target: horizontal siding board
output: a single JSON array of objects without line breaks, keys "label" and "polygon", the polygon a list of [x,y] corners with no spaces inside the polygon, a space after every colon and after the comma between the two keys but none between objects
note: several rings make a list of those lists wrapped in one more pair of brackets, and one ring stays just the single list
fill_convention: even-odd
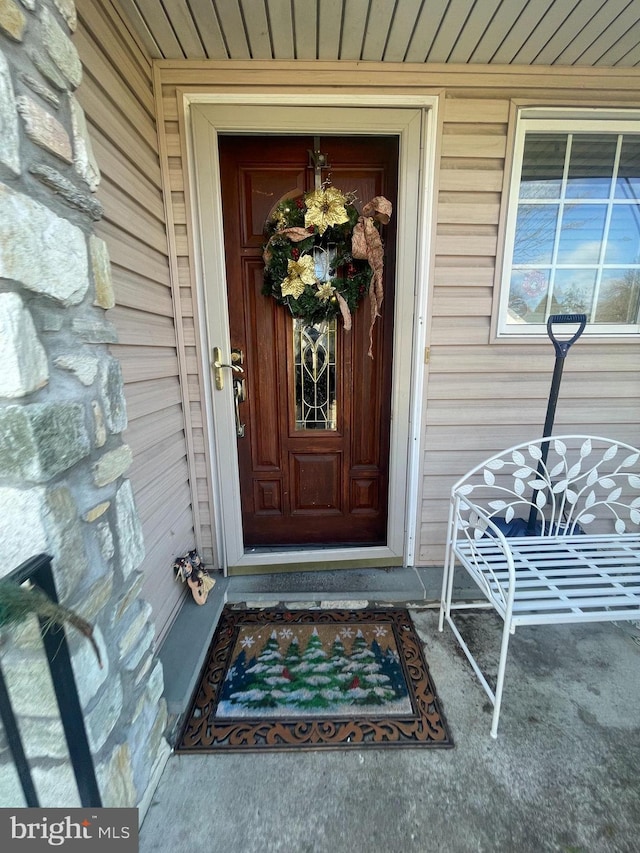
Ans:
[{"label": "horizontal siding board", "polygon": [[[427,412],[427,425],[455,424],[459,422],[462,412],[467,423],[479,425],[490,425],[498,421],[507,424],[517,424],[523,422],[543,424],[546,411],[546,400],[541,399],[537,400],[493,397],[490,401],[470,399],[465,399],[463,409],[458,401],[431,400]],[[564,398],[558,403],[555,416],[556,432],[562,427],[568,428],[572,425],[581,424],[583,428],[593,423],[600,423],[603,419],[603,413],[600,406],[595,404],[591,398],[575,399]],[[611,405],[615,412],[614,418],[617,423],[638,423],[638,401],[625,398],[609,398],[607,405]]]},{"label": "horizontal siding board", "polygon": [[153,413],[155,415],[172,406],[179,405],[181,400],[179,383],[176,377],[160,379],[153,379],[136,383],[128,387],[127,408],[129,422]]},{"label": "horizontal siding board", "polygon": [[488,344],[490,336],[490,319],[480,316],[466,316],[463,320],[457,318],[435,316],[433,321],[428,340],[429,345],[433,347],[446,345],[475,346]]},{"label": "horizontal siding board", "polygon": [[176,349],[155,347],[135,347],[116,345],[112,345],[111,349],[114,355],[120,360],[125,383],[161,378],[172,376],[178,376],[178,368]]},{"label": "horizontal siding board", "polygon": [[153,249],[136,240],[134,236],[127,233],[113,223],[103,220],[96,225],[96,230],[107,242],[111,261],[140,275],[153,279],[159,283],[170,286],[170,276],[166,254]]},{"label": "horizontal siding board", "polygon": [[[172,581],[178,582],[173,572],[173,564],[176,558],[186,553],[194,548],[194,533],[191,514],[188,508],[177,517],[175,511],[164,519],[164,524],[160,524],[157,530],[151,530],[146,538],[149,560],[171,576]],[[187,496],[186,492],[175,496],[185,500]],[[170,592],[175,593],[175,588],[172,584]],[[170,535],[166,536],[169,529]]]},{"label": "horizontal siding board", "polygon": [[116,297],[117,304],[123,306],[144,311],[149,314],[157,314],[168,317],[173,317],[173,303],[170,288],[164,284],[153,281],[122,267],[112,265],[114,290]]},{"label": "horizontal siding board", "polygon": [[503,174],[501,170],[467,169],[442,169],[439,174],[439,187],[441,191],[488,192],[502,192]]},{"label": "horizontal siding board", "polygon": [[[174,464],[169,464],[152,479],[147,479],[145,475],[149,469],[143,468],[139,470],[132,467],[131,477],[135,487],[138,512],[143,525],[146,540],[147,532],[158,531],[164,526],[166,532],[167,526],[163,522],[164,517],[170,508],[173,515],[183,507],[189,507],[189,500],[187,496],[189,492],[188,481],[185,477],[186,461],[180,457]],[[166,494],[171,494],[173,500],[167,501]],[[183,495],[185,500],[180,500]]]},{"label": "horizontal siding board", "polygon": [[[528,374],[524,383],[521,376],[503,372],[497,377],[475,376],[470,383],[468,375],[433,373],[430,378],[429,389],[429,399],[460,400],[462,396],[466,399],[485,400],[490,407],[495,399],[505,399],[520,402],[525,394],[528,399],[546,398],[549,393],[553,368],[553,360],[549,357],[549,371],[541,374]],[[594,401],[606,397],[616,399],[633,398],[635,392],[640,386],[640,374],[627,375],[611,372],[593,373],[576,373],[567,368],[563,374],[561,389],[562,399],[587,399],[591,397]]]},{"label": "horizontal siding board", "polygon": [[438,234],[435,243],[435,251],[436,255],[449,255],[459,257],[468,255],[471,256],[489,256],[493,258],[496,256],[497,246],[497,236],[483,236],[469,235],[463,240],[456,234]]},{"label": "horizontal siding board", "polygon": [[[469,449],[475,457],[468,466],[467,470],[492,455],[521,442],[542,437],[542,428],[539,422],[513,425],[503,423],[478,427],[460,421],[454,425],[431,425],[425,431],[425,453],[439,453],[456,470],[458,452]],[[609,436],[618,440],[637,446],[640,441],[640,426],[636,424],[623,424],[607,419],[590,425],[589,432],[598,435]],[[561,435],[561,430],[555,428],[554,435]],[[579,428],[572,431],[579,434],[583,431]],[[608,411],[601,414],[609,415]]]},{"label": "horizontal siding board", "polygon": [[74,44],[83,57],[85,70],[89,72],[100,84],[113,100],[119,104],[131,103],[131,108],[145,112],[150,126],[153,126],[154,104],[152,91],[148,81],[144,83],[129,65],[131,76],[123,77],[121,71],[114,63],[118,56],[118,51],[112,51],[112,40],[106,43],[110,52],[109,56],[105,55],[103,46],[84,29],[80,27],[74,37]]},{"label": "horizontal siding board", "polygon": [[606,98],[614,89],[617,100],[629,95],[633,101],[637,94],[637,75],[632,71],[602,68],[552,68],[497,65],[479,68],[475,63],[464,66],[429,65],[421,67],[412,64],[390,63],[367,63],[366,67],[359,63],[346,61],[341,63],[297,61],[294,74],[290,64],[264,61],[207,63],[189,61],[180,63],[160,62],[158,66],[163,78],[164,118],[175,122],[178,118],[178,105],[175,98],[176,87],[188,87],[193,93],[216,91],[275,91],[298,93],[302,87],[307,92],[331,93],[344,86],[347,79],[352,86],[357,79],[359,89],[374,92],[382,87],[387,93],[409,94],[434,89],[466,98],[475,97],[492,99],[518,97],[566,97],[569,102],[584,96]]},{"label": "horizontal siding board", "polygon": [[451,202],[439,202],[437,214],[439,223],[456,223],[468,225],[479,224],[490,224],[495,225],[499,222],[500,209],[500,205],[493,203],[472,203],[461,201],[457,203]]},{"label": "horizontal siding board", "polygon": [[184,420],[181,407],[177,405],[163,410],[161,416],[156,413],[148,414],[131,421],[123,436],[124,440],[131,446],[134,453],[157,446],[161,442],[184,429]]},{"label": "horizontal siding board", "polygon": [[442,138],[442,157],[467,157],[471,155],[486,158],[501,158],[505,157],[506,145],[505,138],[500,135],[461,134],[455,135],[444,134]]},{"label": "horizontal siding board", "polygon": [[439,292],[434,295],[432,306],[433,316],[447,316],[457,320],[464,316],[490,315],[492,300],[491,292],[481,292],[481,288],[471,289],[461,287],[444,292]]},{"label": "horizontal siding board", "polygon": [[164,220],[164,207],[158,174],[155,181],[139,171],[134,164],[122,157],[118,151],[113,149],[106,137],[96,128],[92,134],[92,145],[96,158],[99,162],[102,175],[118,186],[129,197],[134,199],[158,220]]},{"label": "horizontal siding board", "polygon": [[126,102],[122,104],[112,102],[99,84],[87,73],[78,92],[78,99],[92,122],[103,131],[117,148],[134,163],[138,162],[145,173],[152,174],[158,169],[158,161],[154,150],[156,146],[155,129],[145,111]]},{"label": "horizontal siding board", "polygon": [[495,276],[494,265],[479,268],[473,265],[465,266],[444,266],[440,264],[436,268],[434,274],[434,281],[436,288],[443,288],[453,286],[476,287],[492,287]]},{"label": "horizontal siding board", "polygon": [[175,347],[176,343],[175,329],[172,318],[136,310],[126,307],[116,306],[110,313],[110,318],[115,324],[118,330],[119,340],[120,345]]},{"label": "horizontal siding board", "polygon": [[[119,9],[115,9],[111,3],[106,4],[77,2],[76,6],[79,20],[79,30],[91,35],[94,41],[109,47],[105,52],[109,61],[117,68],[119,73],[147,111],[152,118],[155,112],[155,108],[151,78],[151,67],[149,58],[131,38],[131,30],[125,26]],[[85,57],[86,62],[92,61],[89,57]]]},{"label": "horizontal siding board", "polygon": [[164,217],[160,220],[109,179],[103,179],[101,183],[100,199],[104,207],[104,221],[109,222],[116,227],[133,236],[142,244],[164,255],[167,251],[166,235],[164,229]]},{"label": "horizontal siding board", "polygon": [[[167,505],[166,495],[176,493],[186,481],[188,469],[186,459],[179,455],[171,463],[158,470],[148,466],[141,468],[140,474],[134,467],[132,477],[138,484],[136,493],[139,512],[145,528],[155,526],[155,520],[165,512]],[[178,504],[173,503],[174,513]],[[147,475],[150,471],[153,475],[150,479]]]},{"label": "horizontal siding board", "polygon": [[[551,344],[547,341],[539,344],[522,342],[480,347],[440,347],[432,353],[431,364],[431,372],[462,373],[483,373],[498,375],[505,370],[505,364],[512,373],[521,373],[526,380],[526,374],[540,372],[553,367],[553,351],[549,351]],[[576,348],[571,351],[571,371],[585,371],[591,373],[600,370],[636,373],[637,369],[637,360],[633,358],[628,347],[624,344],[613,344],[606,346],[582,343],[581,349]]]},{"label": "horizontal siding board", "polygon": [[[183,554],[189,548],[193,548],[193,529],[192,516],[188,510],[190,495],[188,483],[183,481],[173,486],[171,490],[173,501],[166,501],[162,509],[154,513],[153,526],[148,525],[148,531],[147,538],[151,549],[163,542],[163,549],[169,558],[164,564],[165,571],[170,571],[174,558]],[[182,529],[183,533],[176,542],[176,530]],[[176,515],[176,507],[185,507],[179,516]]]}]

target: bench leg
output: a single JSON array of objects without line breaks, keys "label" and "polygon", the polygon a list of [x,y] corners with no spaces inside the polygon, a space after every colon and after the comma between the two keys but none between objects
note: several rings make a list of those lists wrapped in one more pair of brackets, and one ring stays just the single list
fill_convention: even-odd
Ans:
[{"label": "bench leg", "polygon": [[449,618],[450,612],[455,564],[455,556],[453,553],[453,548],[448,547],[443,572],[443,577],[441,593],[439,619],[438,628],[441,633],[443,631],[445,615]]},{"label": "bench leg", "polygon": [[497,734],[501,705],[505,674],[509,641],[510,635],[513,631],[508,620],[505,620],[503,625],[502,636],[498,669],[494,702],[494,709],[492,718],[491,733],[492,738],[497,738]]}]

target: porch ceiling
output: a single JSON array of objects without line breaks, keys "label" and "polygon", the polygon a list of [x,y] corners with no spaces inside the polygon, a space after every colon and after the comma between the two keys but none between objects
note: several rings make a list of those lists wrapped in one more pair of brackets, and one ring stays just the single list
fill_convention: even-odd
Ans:
[{"label": "porch ceiling", "polygon": [[640,22],[638,18],[638,0],[118,0],[125,16],[154,59],[267,60],[351,60],[417,63],[451,63],[623,67],[640,65]]}]

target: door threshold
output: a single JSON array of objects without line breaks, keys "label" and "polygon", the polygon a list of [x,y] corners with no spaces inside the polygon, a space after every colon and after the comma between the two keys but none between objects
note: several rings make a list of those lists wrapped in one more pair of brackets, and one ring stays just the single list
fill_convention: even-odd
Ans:
[{"label": "door threshold", "polygon": [[228,568],[227,572],[228,576],[282,572],[321,571],[345,569],[398,567],[404,565],[403,558],[385,546],[349,548],[345,547],[330,547],[324,548],[316,546],[306,549],[288,549],[254,548],[245,552],[242,558],[235,565]]},{"label": "door threshold", "polygon": [[346,543],[329,543],[302,545],[289,545],[285,544],[279,545],[268,545],[252,546],[246,547],[244,551],[245,555],[249,555],[271,553],[283,553],[294,552],[303,554],[315,551],[320,551],[324,552],[340,550],[341,552],[347,549],[355,552],[358,549],[368,549],[372,548],[385,547],[377,544],[362,543],[354,542]]}]

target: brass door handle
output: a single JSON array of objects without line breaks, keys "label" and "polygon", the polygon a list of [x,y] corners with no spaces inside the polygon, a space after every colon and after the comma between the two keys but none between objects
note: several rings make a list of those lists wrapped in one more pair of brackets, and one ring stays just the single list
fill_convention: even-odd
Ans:
[{"label": "brass door handle", "polygon": [[243,373],[245,369],[241,366],[244,358],[242,351],[234,349],[231,356],[232,364],[226,364],[222,362],[222,352],[220,347],[213,347],[211,366],[214,371],[215,386],[217,390],[223,390],[224,386],[224,378],[223,369],[226,368],[238,373]]},{"label": "brass door handle", "polygon": [[245,436],[245,424],[241,422],[239,404],[246,401],[246,381],[235,376],[233,378],[234,402],[235,413],[236,431],[237,437],[242,438]]}]

